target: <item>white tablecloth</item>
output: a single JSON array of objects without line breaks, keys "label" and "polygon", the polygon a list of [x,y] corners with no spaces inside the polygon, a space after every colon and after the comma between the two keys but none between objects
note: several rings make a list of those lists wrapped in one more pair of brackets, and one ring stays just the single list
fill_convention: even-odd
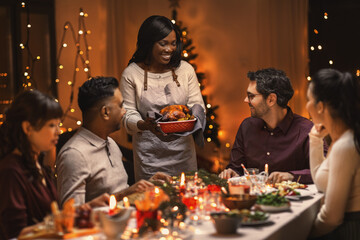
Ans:
[{"label": "white tablecloth", "polygon": [[[324,195],[317,192],[315,185],[309,185],[308,190],[313,194],[308,198],[298,201],[291,201],[291,206],[289,211],[275,213],[271,213],[269,218],[273,223],[265,225],[247,227],[243,226],[239,227],[236,234],[230,235],[223,235],[217,234],[213,224],[211,220],[202,222],[202,224],[190,227],[193,232],[192,239],[195,240],[220,240],[224,239],[229,240],[236,239],[261,240],[259,239],[274,240],[285,240],[289,239],[294,240],[305,240],[309,234],[313,222],[320,208],[321,199]],[[91,236],[84,237],[76,239],[89,240],[87,239],[96,240],[103,240],[107,238],[102,233]]]},{"label": "white tablecloth", "polygon": [[194,240],[201,240],[224,239],[228,240],[235,239],[249,239],[253,240],[260,239],[271,239],[282,240],[280,239],[302,240],[306,239],[310,231],[313,222],[320,208],[320,204],[323,194],[317,192],[315,185],[309,185],[308,190],[315,194],[309,198],[298,201],[291,201],[291,206],[290,211],[275,213],[271,213],[269,219],[274,223],[270,225],[256,226],[246,227],[242,226],[238,228],[237,234],[231,235],[218,235],[211,221],[205,221],[194,229],[195,233],[193,237]]}]

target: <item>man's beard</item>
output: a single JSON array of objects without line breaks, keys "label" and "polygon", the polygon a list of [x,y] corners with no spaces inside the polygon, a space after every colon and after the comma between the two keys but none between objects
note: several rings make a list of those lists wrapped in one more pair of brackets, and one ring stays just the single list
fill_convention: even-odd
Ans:
[{"label": "man's beard", "polygon": [[271,109],[264,104],[259,105],[255,108],[253,105],[249,104],[251,113],[251,116],[255,118],[259,118],[262,119],[264,115],[266,115],[269,111]]}]

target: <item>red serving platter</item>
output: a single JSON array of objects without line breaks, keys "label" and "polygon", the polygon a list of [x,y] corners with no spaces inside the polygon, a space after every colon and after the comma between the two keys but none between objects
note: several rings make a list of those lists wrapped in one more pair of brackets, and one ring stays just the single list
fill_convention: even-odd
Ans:
[{"label": "red serving platter", "polygon": [[163,122],[159,122],[161,130],[165,133],[178,133],[192,131],[194,127],[196,121],[196,117],[195,119],[189,120],[175,121]]}]

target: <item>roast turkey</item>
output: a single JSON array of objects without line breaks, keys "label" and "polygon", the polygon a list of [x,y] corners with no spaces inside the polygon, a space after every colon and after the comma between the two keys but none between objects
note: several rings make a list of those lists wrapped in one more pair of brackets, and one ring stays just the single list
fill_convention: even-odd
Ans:
[{"label": "roast turkey", "polygon": [[187,106],[183,105],[172,105],[162,108],[159,113],[163,115],[162,120],[163,121],[174,121],[189,120],[194,118],[191,114],[191,112],[189,108]]}]

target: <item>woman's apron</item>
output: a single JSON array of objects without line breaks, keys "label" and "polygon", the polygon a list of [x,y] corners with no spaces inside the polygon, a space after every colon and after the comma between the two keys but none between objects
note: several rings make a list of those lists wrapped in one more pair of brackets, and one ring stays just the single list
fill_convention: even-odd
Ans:
[{"label": "woman's apron", "polygon": [[[195,170],[197,169],[197,165],[195,147],[194,141],[192,135],[181,137],[173,141],[167,142],[163,142],[150,131],[146,130],[141,132],[136,133],[133,137],[134,163],[135,173],[135,180],[148,179],[153,176],[156,172],[163,172],[172,175],[177,175],[183,172]],[[173,81],[167,85],[158,87],[148,86],[147,81],[147,71],[145,71],[144,78],[144,85],[142,89],[142,93],[140,98],[139,111],[144,120],[147,116],[147,112],[150,111],[158,112],[164,107],[170,105],[179,104],[186,105],[187,96],[184,90],[181,88],[174,71],[172,71]],[[161,76],[159,73],[159,79]]]}]

